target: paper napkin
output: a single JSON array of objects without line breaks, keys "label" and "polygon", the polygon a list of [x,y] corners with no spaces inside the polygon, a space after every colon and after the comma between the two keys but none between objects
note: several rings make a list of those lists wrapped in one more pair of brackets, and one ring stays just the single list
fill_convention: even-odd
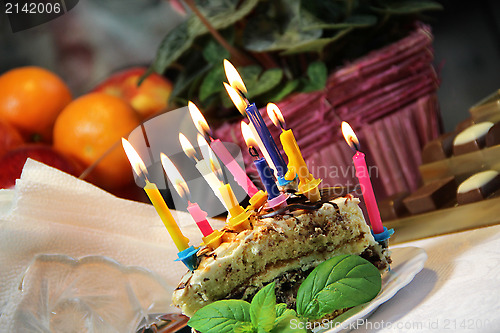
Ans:
[{"label": "paper napkin", "polygon": [[[120,267],[135,266],[143,269],[159,280],[171,292],[187,269],[181,262],[174,262],[178,252],[163,224],[153,206],[116,197],[91,184],[58,170],[33,160],[28,160],[14,189],[10,190],[0,190],[0,313],[0,331],[7,328],[6,332],[17,331],[13,326],[23,297],[20,286],[27,269],[42,256],[51,255],[59,255],[76,259],[89,256],[97,256],[116,261]],[[190,245],[199,246],[201,239],[201,235],[190,215],[184,212],[172,211],[184,234],[191,240]],[[222,221],[209,220],[214,228],[221,228]],[[164,308],[164,312],[175,312],[175,307]],[[103,271],[103,279],[107,279]]]}]

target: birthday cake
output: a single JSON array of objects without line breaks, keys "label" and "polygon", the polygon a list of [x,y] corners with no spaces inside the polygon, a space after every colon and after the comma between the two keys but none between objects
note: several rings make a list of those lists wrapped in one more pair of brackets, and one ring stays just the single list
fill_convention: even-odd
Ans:
[{"label": "birthday cake", "polygon": [[183,277],[173,295],[173,304],[181,308],[184,315],[191,316],[198,310],[206,305],[221,299],[241,299],[250,301],[258,290],[270,283],[274,282],[277,302],[285,303],[288,308],[295,308],[297,291],[301,283],[315,267],[326,260],[338,255],[349,254],[359,255],[372,263],[382,272],[388,269],[390,263],[389,250],[375,240],[358,205],[359,200],[350,195],[335,198],[329,197],[322,192],[323,200],[317,203],[300,202],[300,198],[283,209],[267,215],[254,212],[250,219],[251,228],[237,233],[225,227],[222,244],[213,250],[207,247],[201,249],[198,253],[199,264],[196,270],[190,271]]}]

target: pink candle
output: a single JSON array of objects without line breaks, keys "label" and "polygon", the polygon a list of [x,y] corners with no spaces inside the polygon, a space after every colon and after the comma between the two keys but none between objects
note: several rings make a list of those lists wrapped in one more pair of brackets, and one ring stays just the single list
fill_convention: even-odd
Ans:
[{"label": "pink candle", "polygon": [[[356,171],[356,175],[360,184],[361,189],[372,229],[375,235],[384,233],[384,228],[381,219],[378,207],[374,193],[368,170],[365,159],[365,155],[359,149],[359,142],[353,130],[347,122],[342,122],[342,132],[345,139],[349,146],[357,151],[353,157],[353,161]],[[387,239],[390,235],[388,233]]]},{"label": "pink candle", "polygon": [[246,192],[251,198],[259,191],[257,188],[248,177],[243,169],[239,165],[224,145],[219,139],[213,139],[210,134],[211,132],[207,122],[199,110],[193,102],[189,102],[188,107],[194,124],[200,134],[209,136],[211,141],[210,146],[215,153],[231,173],[236,181]]},{"label": "pink candle", "polygon": [[211,140],[210,146],[222,162],[228,169],[234,177],[236,181],[247,193],[251,197],[256,194],[259,190],[258,189],[249,178],[244,170],[240,166],[227,149],[224,145],[219,139]]},{"label": "pink candle", "polygon": [[384,231],[378,207],[374,193],[368,170],[365,159],[365,154],[359,151],[353,156],[353,161],[356,171],[356,175],[359,181],[364,200],[369,218],[372,229],[375,234],[380,234]]},{"label": "pink candle", "polygon": [[203,211],[199,206],[197,203],[194,203],[188,202],[188,206],[187,209],[195,221],[196,223],[203,235],[205,237],[209,235],[213,232],[213,230],[206,218],[207,216],[207,212]]}]

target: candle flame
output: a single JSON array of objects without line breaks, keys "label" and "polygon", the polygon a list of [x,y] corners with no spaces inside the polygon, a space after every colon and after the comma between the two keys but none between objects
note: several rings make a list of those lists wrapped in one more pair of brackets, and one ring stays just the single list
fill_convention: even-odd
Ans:
[{"label": "candle flame", "polygon": [[341,125],[342,132],[344,137],[346,141],[350,147],[356,150],[359,150],[359,141],[350,125],[346,122],[344,120]]},{"label": "candle flame", "polygon": [[185,154],[191,159],[198,160],[197,156],[196,155],[196,151],[190,142],[187,138],[183,133],[179,133],[179,140],[182,148]]},{"label": "candle flame", "polygon": [[238,91],[228,84],[224,82],[224,86],[229,96],[233,103],[241,114],[245,116],[246,116],[246,108],[247,104],[243,97],[238,93]]},{"label": "candle flame", "polygon": [[188,109],[189,109],[192,120],[199,133],[204,134],[202,135],[207,134],[211,135],[211,130],[206,120],[201,112],[198,108],[193,102],[189,101],[188,104]]},{"label": "candle flame", "polygon": [[214,157],[215,158],[210,158],[208,162],[210,168],[214,173],[222,186],[224,183],[222,179],[223,179],[223,174],[222,169],[216,158]]},{"label": "candle flame", "polygon": [[140,177],[143,176],[147,178],[148,174],[147,169],[143,161],[140,157],[137,152],[130,143],[129,141],[124,138],[122,138],[122,144],[123,148],[136,175]]},{"label": "candle flame", "polygon": [[162,152],[160,155],[162,165],[165,172],[172,183],[175,189],[179,195],[183,198],[189,198],[190,194],[187,184],[182,176],[171,160]]},{"label": "candle flame", "polygon": [[241,131],[246,144],[249,148],[256,147],[257,147],[257,142],[251,130],[249,125],[246,122],[242,121],[241,122]]},{"label": "candle flame", "polygon": [[222,169],[213,151],[206,140],[202,135],[198,134],[197,138],[198,146],[199,146],[203,156],[203,159],[209,164],[210,168],[216,175],[219,180],[222,179],[223,174],[222,173]]},{"label": "candle flame", "polygon": [[226,76],[227,79],[231,87],[244,93],[248,93],[245,85],[240,75],[234,66],[226,59],[224,59],[223,63]]},{"label": "candle flame", "polygon": [[269,117],[272,121],[275,126],[278,127],[278,126],[282,128],[283,130],[285,127],[285,121],[283,116],[279,108],[276,104],[272,103],[268,103],[267,106],[267,113]]}]

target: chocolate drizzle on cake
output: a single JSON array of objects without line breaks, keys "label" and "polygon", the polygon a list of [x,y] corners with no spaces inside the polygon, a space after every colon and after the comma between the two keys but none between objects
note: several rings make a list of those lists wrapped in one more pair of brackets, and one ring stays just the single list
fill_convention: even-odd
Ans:
[{"label": "chocolate drizzle on cake", "polygon": [[[317,202],[311,203],[306,196],[301,194],[297,195],[296,194],[288,199],[288,205],[280,209],[271,212],[267,211],[260,211],[258,216],[261,218],[265,218],[274,217],[285,214],[287,212],[291,212],[299,210],[313,211],[317,210],[322,207],[322,205],[326,203],[331,204],[331,200],[339,197],[348,196],[355,189],[346,187],[328,187],[320,189],[321,200]],[[339,208],[335,204],[337,212]]]}]

